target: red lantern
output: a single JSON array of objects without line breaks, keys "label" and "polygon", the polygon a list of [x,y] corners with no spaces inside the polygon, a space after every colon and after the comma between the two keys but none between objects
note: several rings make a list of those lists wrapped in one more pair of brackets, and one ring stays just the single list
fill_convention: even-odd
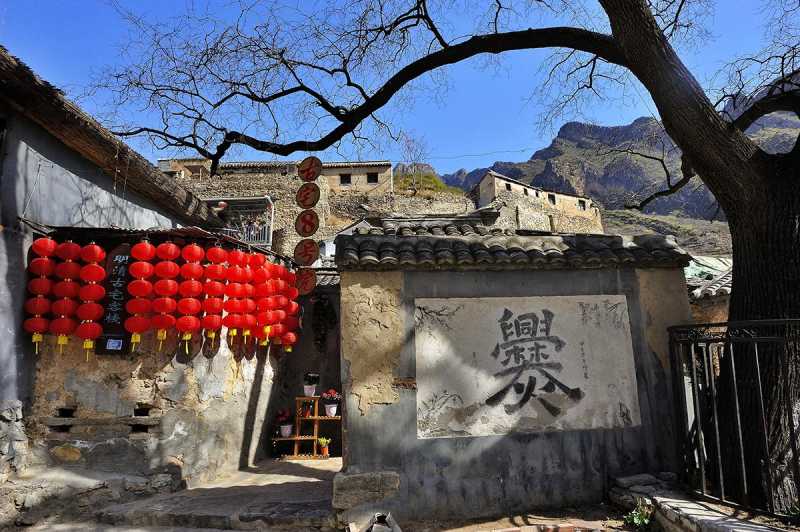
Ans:
[{"label": "red lantern", "polygon": [[286,331],[287,333],[285,326],[281,323],[276,323],[270,327],[269,338],[281,337]]},{"label": "red lantern", "polygon": [[232,266],[243,266],[247,261],[247,256],[242,250],[235,249],[228,252],[228,263]]},{"label": "red lantern", "polygon": [[220,245],[216,245],[210,248],[206,252],[206,256],[211,263],[216,264],[220,264],[226,262],[228,258],[228,254]]},{"label": "red lantern", "polygon": [[156,248],[156,256],[163,261],[172,261],[176,259],[180,256],[181,251],[179,247],[173,243],[168,241],[158,245]]},{"label": "red lantern", "polygon": [[225,285],[218,281],[212,281],[210,280],[205,282],[203,286],[203,290],[206,295],[210,297],[219,297],[224,295],[225,291]]},{"label": "red lantern", "polygon": [[281,323],[286,319],[287,315],[285,311],[278,309],[279,310],[274,310],[273,313],[275,317],[276,323]]},{"label": "red lantern", "polygon": [[44,296],[50,294],[53,288],[53,282],[46,278],[35,278],[28,282],[28,291],[32,293],[32,294]]},{"label": "red lantern", "polygon": [[193,315],[199,313],[202,309],[202,304],[198,299],[194,298],[181,298],[177,303],[177,308],[179,313],[186,315]]},{"label": "red lantern", "polygon": [[286,312],[289,316],[293,316],[298,314],[300,307],[298,303],[294,301],[289,301],[287,306],[286,307]]},{"label": "red lantern", "polygon": [[245,269],[240,266],[236,265],[228,268],[226,273],[226,277],[229,282],[236,283],[242,283],[246,281],[246,276]]},{"label": "red lantern", "polygon": [[151,320],[153,327],[161,330],[165,330],[171,328],[175,325],[176,321],[175,317],[170,314],[158,314],[153,316]]},{"label": "red lantern", "polygon": [[253,269],[253,276],[252,283],[257,284],[266,283],[271,277],[268,269],[264,266],[260,266]]},{"label": "red lantern", "polygon": [[78,325],[75,331],[76,336],[84,340],[83,347],[86,351],[87,359],[88,362],[89,351],[93,349],[95,344],[95,340],[102,334],[102,327],[100,324],[93,321],[85,321]]},{"label": "red lantern", "polygon": [[277,307],[278,308],[286,308],[288,305],[289,301],[287,297],[282,295],[277,295],[279,296],[274,296],[274,300],[276,301]]},{"label": "red lantern", "polygon": [[105,289],[102,285],[98,284],[89,284],[80,287],[79,292],[78,298],[83,301],[98,301],[102,299],[105,295]]},{"label": "red lantern", "polygon": [[97,321],[103,316],[104,312],[102,305],[94,302],[86,302],[77,307],[77,311],[76,313],[79,320],[84,321]]},{"label": "red lantern", "polygon": [[80,273],[80,277],[84,282],[89,283],[98,283],[104,279],[106,275],[105,269],[101,266],[95,263],[91,263],[86,265],[81,268]]},{"label": "red lantern", "polygon": [[152,300],[152,310],[160,314],[169,314],[175,311],[177,306],[175,299],[167,297],[163,297]]},{"label": "red lantern", "polygon": [[281,342],[286,352],[292,352],[293,346],[297,341],[297,335],[292,332],[287,332],[281,336]]},{"label": "red lantern", "polygon": [[46,298],[37,296],[33,298],[28,299],[25,303],[24,308],[27,313],[36,316],[40,316],[46,314],[50,312],[51,304],[50,300]]},{"label": "red lantern", "polygon": [[220,314],[223,310],[224,303],[222,298],[214,297],[210,297],[205,299],[202,303],[203,311],[209,314]]},{"label": "red lantern", "polygon": [[299,292],[297,288],[293,286],[289,286],[286,291],[285,294],[289,300],[296,300],[299,295]]},{"label": "red lantern", "polygon": [[150,319],[142,316],[131,316],[125,320],[124,325],[125,329],[130,333],[132,338],[131,342],[134,343],[133,339],[134,337],[141,338],[141,334],[150,329]]},{"label": "red lantern", "polygon": [[283,323],[284,323],[287,331],[292,332],[299,328],[299,319],[295,316],[287,316]]},{"label": "red lantern", "polygon": [[53,319],[50,323],[49,329],[50,333],[57,335],[57,341],[60,353],[63,349],[63,345],[67,343],[69,335],[72,334],[77,326],[77,322],[73,319],[65,316],[60,316],[57,318]]},{"label": "red lantern", "polygon": [[31,261],[28,267],[29,272],[40,277],[47,277],[54,274],[56,263],[51,259],[43,257],[37,257]]},{"label": "red lantern", "polygon": [[203,293],[203,284],[199,281],[191,279],[181,282],[179,286],[179,293],[184,297],[196,297]]},{"label": "red lantern", "polygon": [[47,332],[50,324],[49,320],[40,316],[33,316],[35,317],[27,318],[23,323],[23,329],[32,335],[33,340],[36,352],[38,355],[38,344],[43,340],[43,334]]},{"label": "red lantern", "polygon": [[128,292],[133,296],[141,298],[146,297],[152,292],[153,288],[153,284],[149,281],[142,279],[137,279],[130,282],[127,287]]},{"label": "red lantern", "polygon": [[55,301],[51,304],[51,310],[54,315],[65,317],[73,316],[75,313],[79,305],[74,299],[67,298],[63,298]]},{"label": "red lantern", "polygon": [[80,257],[81,247],[70,240],[57,245],[54,251],[55,255],[63,261],[76,261]]},{"label": "red lantern", "polygon": [[156,253],[156,248],[147,240],[145,239],[131,247],[131,255],[138,261],[151,261],[155,257]]},{"label": "red lantern", "polygon": [[73,281],[61,281],[52,286],[54,287],[52,289],[54,295],[58,298],[78,298],[80,291],[80,286],[77,282]]},{"label": "red lantern", "polygon": [[73,261],[67,261],[57,264],[54,268],[55,275],[59,278],[65,280],[72,280],[80,278],[81,265]]},{"label": "red lantern", "polygon": [[297,280],[297,276],[295,272],[291,271],[287,271],[287,273],[285,277],[286,282],[290,285],[293,286],[295,285]]},{"label": "red lantern", "polygon": [[244,296],[244,288],[242,284],[238,283],[228,283],[225,288],[225,295],[230,298],[239,298]]},{"label": "red lantern", "polygon": [[31,247],[34,253],[40,257],[48,257],[52,256],[55,252],[57,245],[56,241],[49,237],[41,237],[35,240],[34,240]]},{"label": "red lantern", "polygon": [[139,279],[146,279],[151,277],[154,273],[154,267],[151,263],[142,261],[136,261],[129,266],[128,270],[132,277]]},{"label": "red lantern", "polygon": [[169,261],[161,261],[156,264],[154,270],[155,275],[160,278],[165,279],[171,279],[177,277],[180,273],[180,267],[175,262]]},{"label": "red lantern", "polygon": [[260,253],[251,253],[248,258],[248,263],[250,267],[255,269],[260,267],[265,264],[267,259],[266,256]]},{"label": "red lantern", "polygon": [[153,289],[156,294],[163,297],[167,297],[175,295],[178,291],[179,286],[177,282],[171,279],[162,279],[153,284]]},{"label": "red lantern", "polygon": [[183,247],[182,256],[184,260],[188,263],[199,262],[205,257],[205,253],[202,247],[201,247],[195,243],[193,243]]},{"label": "red lantern", "polygon": [[241,313],[245,312],[245,305],[243,299],[226,299],[223,306],[226,312],[231,313]]},{"label": "red lantern", "polygon": [[[204,329],[211,331],[215,331],[220,329],[222,325],[222,316],[215,314],[206,314],[202,319],[201,324]],[[214,336],[208,336],[212,338]]]},{"label": "red lantern", "polygon": [[223,325],[231,330],[231,335],[235,335],[236,330],[241,327],[242,323],[242,316],[239,314],[233,314],[231,313],[226,315],[223,319]]},{"label": "red lantern", "polygon": [[106,256],[106,252],[98,245],[94,243],[90,243],[82,248],[80,253],[80,257],[83,262],[90,263],[98,263],[103,260]]},{"label": "red lantern", "polygon": [[[141,315],[149,313],[151,311],[152,305],[151,301],[148,299],[137,297],[128,301],[125,306],[126,312],[132,315]],[[170,301],[174,301],[171,298]]]},{"label": "red lantern", "polygon": [[245,342],[247,339],[247,337],[251,336],[253,331],[257,328],[257,320],[255,315],[248,313],[242,315],[242,321],[243,335],[245,338]]},{"label": "red lantern", "polygon": [[222,281],[226,279],[227,275],[227,269],[224,265],[218,264],[212,264],[205,267],[204,275],[206,279]]},{"label": "red lantern", "polygon": [[271,282],[273,286],[274,292],[277,294],[284,294],[288,287],[288,285],[285,280],[281,279],[273,279]]},{"label": "red lantern", "polygon": [[191,263],[186,263],[181,267],[180,272],[181,276],[185,279],[201,279],[204,274],[204,270],[203,266],[198,263],[194,262],[189,262]]}]

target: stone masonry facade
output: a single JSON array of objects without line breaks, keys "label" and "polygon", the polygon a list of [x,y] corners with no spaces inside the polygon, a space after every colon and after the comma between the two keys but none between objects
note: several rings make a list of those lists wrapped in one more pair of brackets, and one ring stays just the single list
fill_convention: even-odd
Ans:
[{"label": "stone masonry facade", "polygon": [[[569,233],[603,233],[600,213],[590,199],[558,194],[554,206],[547,191],[540,191],[540,198],[506,190],[504,186],[491,187],[492,200],[483,204],[472,195],[443,192],[408,194],[395,192],[391,186],[391,167],[379,162],[323,163],[323,177],[317,180],[321,193],[316,210],[320,218],[320,228],[314,236],[317,241],[331,239],[340,231],[361,219],[390,216],[429,215],[465,215],[480,207],[494,209],[500,213],[495,225],[503,229]],[[198,170],[205,162],[201,160],[170,160],[159,162],[161,168],[174,176],[176,181],[206,200],[225,197],[250,198],[269,196],[275,205],[272,250],[291,257],[296,244],[301,238],[295,233],[294,222],[301,209],[296,206],[294,196],[301,184],[295,162],[234,162],[221,164],[218,175],[212,176],[207,172]],[[379,185],[370,188],[359,186],[361,178],[366,179],[367,173],[378,172]],[[339,184],[339,172],[343,167],[352,172],[352,184],[344,187]],[[265,204],[264,216],[269,216]]]}]

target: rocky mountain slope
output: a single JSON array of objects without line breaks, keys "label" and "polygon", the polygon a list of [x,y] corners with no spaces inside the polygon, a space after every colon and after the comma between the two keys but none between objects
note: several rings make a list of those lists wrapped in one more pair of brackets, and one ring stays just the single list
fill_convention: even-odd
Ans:
[{"label": "rocky mountain slope", "polygon": [[[495,162],[490,169],[532,185],[568,193],[588,195],[608,209],[618,209],[629,203],[640,200],[665,186],[665,174],[660,162],[643,157],[632,152],[664,158],[667,168],[675,179],[680,178],[680,152],[655,119],[642,117],[625,126],[598,126],[577,122],[566,123],[548,147],[538,151],[526,162]],[[714,217],[715,211],[713,196],[696,177],[695,180],[676,194],[656,200],[647,207],[645,213],[674,214],[698,218]],[[747,133],[767,151],[778,152],[789,150],[800,132],[800,121],[793,115],[776,113],[758,121]],[[446,184],[468,190],[473,187],[486,169],[481,168],[470,171],[462,170],[441,177]]]}]

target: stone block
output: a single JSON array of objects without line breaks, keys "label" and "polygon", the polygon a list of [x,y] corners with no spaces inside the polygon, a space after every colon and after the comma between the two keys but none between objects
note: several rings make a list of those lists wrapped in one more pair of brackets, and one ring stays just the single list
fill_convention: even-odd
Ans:
[{"label": "stone block", "polygon": [[641,494],[650,495],[655,494],[658,490],[658,485],[636,485],[629,488],[632,492]]},{"label": "stone block", "polygon": [[76,462],[82,459],[82,455],[81,450],[74,446],[69,444],[65,444],[52,448],[50,451],[51,455],[59,461],[62,462]]},{"label": "stone block", "polygon": [[615,479],[616,485],[626,489],[636,485],[647,485],[658,484],[658,479],[650,474],[638,474],[626,477],[619,477]]},{"label": "stone block", "polygon": [[334,477],[333,498],[333,507],[337,509],[349,509],[364,503],[382,500],[398,492],[400,485],[400,475],[395,472],[371,472],[356,474],[339,473]]},{"label": "stone block", "polygon": [[660,480],[664,481],[665,482],[676,482],[677,480],[677,474],[672,472],[659,472],[661,473],[657,473],[656,477]]}]

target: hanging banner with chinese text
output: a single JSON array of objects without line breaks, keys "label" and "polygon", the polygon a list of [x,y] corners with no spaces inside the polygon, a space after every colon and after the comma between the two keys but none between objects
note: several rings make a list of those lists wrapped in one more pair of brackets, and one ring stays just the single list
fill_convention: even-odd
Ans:
[{"label": "hanging banner with chinese text", "polygon": [[641,424],[628,310],[625,295],[592,295],[546,297],[415,299],[415,335],[417,386],[417,431],[420,438],[489,436],[518,432],[534,432],[627,427]]}]

